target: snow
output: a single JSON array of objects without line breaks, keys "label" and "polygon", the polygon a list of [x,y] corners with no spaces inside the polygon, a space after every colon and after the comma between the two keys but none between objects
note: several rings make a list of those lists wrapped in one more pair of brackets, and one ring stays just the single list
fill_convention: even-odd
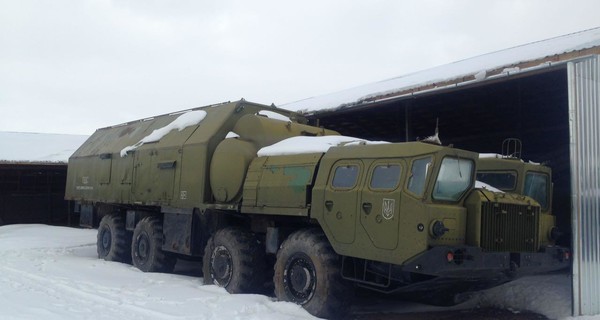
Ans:
[{"label": "snow", "polygon": [[[500,159],[516,159],[518,158],[516,158],[495,153],[480,153],[479,156],[480,159],[495,159],[493,158]],[[541,163],[529,160],[529,161],[526,162],[533,165],[541,165]],[[517,159],[519,160],[522,162],[524,162],[522,159]]]},{"label": "snow", "polygon": [[347,146],[363,144],[382,144],[388,142],[378,141],[370,141],[352,137],[331,135],[333,136],[324,136],[310,137],[302,136],[292,137],[281,141],[270,146],[264,147],[259,150],[257,154],[259,156],[267,156],[288,155],[312,153],[324,153],[332,147],[341,146]]},{"label": "snow", "polygon": [[[202,285],[201,278],[178,274],[143,273],[130,265],[97,259],[96,251],[96,230],[70,228],[41,225],[11,225],[0,227],[0,288],[2,319],[149,319],[316,319],[293,303],[279,302],[269,297],[258,295],[228,294],[224,289],[211,285]],[[489,290],[473,294],[471,300],[452,309],[495,306],[515,311],[526,310],[540,313],[552,319],[569,319],[571,304],[570,292],[571,276],[567,274],[552,274],[539,276],[526,277]],[[445,308],[398,301],[382,310],[378,307],[370,312],[410,312],[439,311]],[[370,302],[352,309],[363,308],[357,313],[364,313],[374,306]],[[600,320],[600,316],[576,317],[576,319]]]},{"label": "snow", "polygon": [[504,68],[502,72],[503,73],[509,74],[516,73],[520,72],[522,70],[518,67],[512,67],[510,68]]},{"label": "snow", "polygon": [[485,159],[494,158],[501,159],[508,158],[508,157],[495,153],[480,153],[479,156],[480,159]]},{"label": "snow", "polygon": [[172,131],[175,130],[181,131],[190,126],[198,125],[207,115],[206,111],[201,110],[192,111],[186,112],[182,114],[169,124],[161,128],[155,130],[149,135],[143,138],[138,142],[132,146],[128,146],[122,149],[120,153],[121,157],[127,156],[127,153],[134,150],[142,145],[146,143],[157,142],[161,140],[165,136]]},{"label": "snow", "polygon": [[[512,66],[521,63],[543,59],[547,57],[589,48],[600,45],[600,28],[597,28],[511,48],[432,68],[422,71],[337,92],[286,104],[281,107],[289,110],[307,112],[311,112],[341,108],[361,104],[363,101],[396,94],[400,92],[416,88],[439,83],[473,77],[478,81],[486,77],[487,71],[503,68],[511,73],[527,71],[529,69],[517,69]],[[535,69],[549,66],[553,63],[549,62],[530,68]]]},{"label": "snow", "polygon": [[0,162],[4,161],[11,162],[54,163],[64,163],[68,162],[68,158],[87,140],[88,136],[82,135],[55,134],[41,133],[5,132],[0,131]]},{"label": "snow", "polygon": [[232,131],[231,131],[226,135],[225,139],[234,138],[239,138],[240,136],[234,132]]},{"label": "snow", "polygon": [[[502,308],[515,311],[522,310],[526,310],[542,314],[551,319],[563,319],[568,318],[571,314],[571,283],[572,279],[569,274],[551,274],[553,275],[533,276],[521,278],[498,287],[493,288],[476,294],[474,298],[479,305]],[[592,318],[594,319],[600,319],[600,315]]]},{"label": "snow", "polygon": [[475,186],[475,188],[481,189],[485,189],[492,192],[503,193],[505,192],[492,186],[488,184],[481,181],[476,181]]},{"label": "snow", "polygon": [[439,137],[439,131],[438,133],[436,129],[436,133],[434,134],[435,135],[429,136],[420,141],[424,142],[431,143],[439,145],[442,145],[442,143]]},{"label": "snow", "polygon": [[211,285],[202,285],[202,278],[175,274],[144,273],[130,265],[99,260],[96,253],[96,230],[87,230],[39,225],[11,225],[0,227],[0,297],[1,319],[129,319],[133,320],[172,319],[258,319],[262,320],[293,319],[315,319],[298,305],[275,301],[271,298],[260,295],[231,295],[221,288]]},{"label": "snow", "polygon": [[272,119],[275,119],[288,122],[291,122],[291,119],[288,117],[275,112],[270,111],[266,110],[262,110],[257,113],[260,115],[265,116]]},{"label": "snow", "polygon": [[[129,319],[133,320],[174,319],[255,319],[259,320],[294,319],[315,319],[299,306],[292,303],[279,302],[267,296],[244,294],[231,295],[223,289],[213,285],[202,285],[201,277],[178,274],[144,273],[130,265],[97,259],[96,248],[96,230],[39,225],[8,225],[0,227],[0,306],[3,319],[13,320],[44,319],[48,320],[69,319]],[[571,276],[567,273],[525,277],[492,289],[472,294],[470,300],[460,305],[449,308],[427,306],[410,302],[394,300],[383,306],[378,300],[359,301],[351,306],[352,314],[363,314],[372,312],[397,313],[454,310],[482,307],[500,307],[518,312],[528,310],[542,314],[551,319],[571,319]],[[578,320],[600,320],[599,315],[574,318]],[[181,260],[176,269],[185,271],[186,266],[180,267]],[[199,268],[199,266],[188,263],[188,268]]]},{"label": "snow", "polygon": [[485,79],[487,74],[486,70],[483,70],[479,72],[474,75],[474,78],[477,80],[483,80]]}]

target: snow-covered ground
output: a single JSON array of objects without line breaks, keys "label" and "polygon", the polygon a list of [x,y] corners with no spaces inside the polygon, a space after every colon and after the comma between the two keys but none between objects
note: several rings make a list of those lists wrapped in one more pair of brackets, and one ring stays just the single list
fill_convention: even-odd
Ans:
[{"label": "snow-covered ground", "polygon": [[42,319],[46,320],[81,319],[146,319],[258,319],[262,320],[293,319],[314,319],[296,304],[274,301],[264,295],[232,295],[217,286],[203,286],[200,278],[174,274],[144,273],[130,265],[99,260],[96,253],[96,231],[39,225],[12,225],[0,227],[0,319]]},{"label": "snow-covered ground", "polygon": [[[143,273],[130,265],[99,260],[96,255],[96,230],[91,230],[39,225],[10,225],[0,227],[0,319],[146,319],[315,319],[300,307],[292,303],[278,302],[271,298],[259,295],[231,295],[221,288],[211,285],[203,285],[200,277],[180,274]],[[514,311],[529,310],[543,314],[553,319],[567,319],[571,311],[570,298],[570,276],[565,273],[524,278],[475,295],[470,301],[452,309],[492,306],[507,308]],[[355,313],[384,312],[415,312],[443,310],[443,308],[404,302],[354,305]],[[175,270],[184,271],[199,264],[183,263]],[[578,320],[600,320],[600,316],[576,318]]]}]

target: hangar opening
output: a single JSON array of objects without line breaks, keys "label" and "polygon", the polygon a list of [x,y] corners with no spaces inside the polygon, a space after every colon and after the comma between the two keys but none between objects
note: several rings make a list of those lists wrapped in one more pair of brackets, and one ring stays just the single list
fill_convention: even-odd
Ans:
[{"label": "hangar opening", "polygon": [[286,109],[304,112],[312,123],[336,130],[343,134],[371,140],[385,140],[393,142],[414,141],[433,135],[439,120],[439,136],[443,144],[482,153],[501,153],[503,139],[517,138],[522,141],[522,159],[545,164],[553,170],[553,201],[552,210],[563,233],[557,244],[571,247],[573,255],[571,273],[572,283],[573,315],[600,314],[600,273],[600,178],[600,87],[600,27],[467,59],[415,73],[299,101],[285,105]]},{"label": "hangar opening", "polygon": [[553,211],[557,218],[557,222],[564,234],[559,241],[562,245],[570,246],[570,176],[567,68],[563,66],[552,70],[481,83],[374,103],[367,106],[314,114],[309,117],[311,122],[338,131],[342,134],[372,140],[381,140],[394,142],[413,141],[432,135],[438,125],[440,138],[443,144],[481,153],[500,153],[503,140],[507,138],[518,138],[523,142],[522,157],[525,161],[543,163],[553,169]]},{"label": "hangar opening", "polygon": [[44,223],[54,225],[70,225],[77,220],[72,205],[64,199],[68,158],[81,144],[88,137],[75,135],[12,132],[0,131],[0,224]]},{"label": "hangar opening", "polygon": [[55,225],[70,225],[70,212],[68,202],[64,200],[66,173],[67,169],[66,164],[34,164],[12,163],[0,163],[0,225],[20,223],[43,223]]}]

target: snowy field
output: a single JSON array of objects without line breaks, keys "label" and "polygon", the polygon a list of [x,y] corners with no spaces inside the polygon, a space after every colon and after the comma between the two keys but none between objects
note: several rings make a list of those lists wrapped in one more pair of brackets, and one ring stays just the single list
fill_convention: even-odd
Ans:
[{"label": "snowy field", "polygon": [[[155,274],[144,273],[129,265],[99,260],[96,255],[96,231],[40,225],[11,225],[0,227],[0,319],[142,319],[146,320],[161,319],[315,319],[296,304],[275,301],[271,298],[259,295],[230,295],[224,289],[210,285],[203,285],[200,277],[180,274]],[[470,301],[451,309],[493,306],[505,308],[513,311],[528,310],[543,314],[552,319],[568,319],[570,314],[570,276],[565,274],[548,275],[523,278],[512,283],[477,294]],[[405,302],[371,302],[367,304],[353,306],[353,314],[361,314],[375,312],[416,312],[445,310],[441,308]],[[181,273],[188,273],[199,264],[181,263],[175,268]],[[578,320],[600,320],[600,316],[590,317],[577,317]]]}]

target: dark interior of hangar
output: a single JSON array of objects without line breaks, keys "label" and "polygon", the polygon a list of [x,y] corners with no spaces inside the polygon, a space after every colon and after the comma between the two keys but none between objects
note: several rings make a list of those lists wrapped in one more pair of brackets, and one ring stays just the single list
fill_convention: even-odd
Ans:
[{"label": "dark interior of hangar", "polygon": [[41,223],[57,225],[68,225],[70,216],[69,203],[64,200],[66,174],[67,168],[66,164],[26,164],[9,163],[0,165],[0,225],[20,223]]},{"label": "dark interior of hangar", "polygon": [[[522,159],[544,163],[553,169],[554,195],[553,211],[557,217],[558,226],[565,232],[570,232],[570,165],[567,74],[566,67],[535,74],[463,86],[442,91],[402,98],[334,112],[317,114],[310,117],[310,123],[336,130],[342,134],[373,140],[383,140],[397,142],[418,140],[434,134],[437,120],[439,123],[439,136],[444,145],[453,145],[458,148],[484,153],[501,153],[502,143],[505,138],[519,138],[522,142]],[[563,236],[560,242],[564,245],[570,245],[569,236]]]}]

